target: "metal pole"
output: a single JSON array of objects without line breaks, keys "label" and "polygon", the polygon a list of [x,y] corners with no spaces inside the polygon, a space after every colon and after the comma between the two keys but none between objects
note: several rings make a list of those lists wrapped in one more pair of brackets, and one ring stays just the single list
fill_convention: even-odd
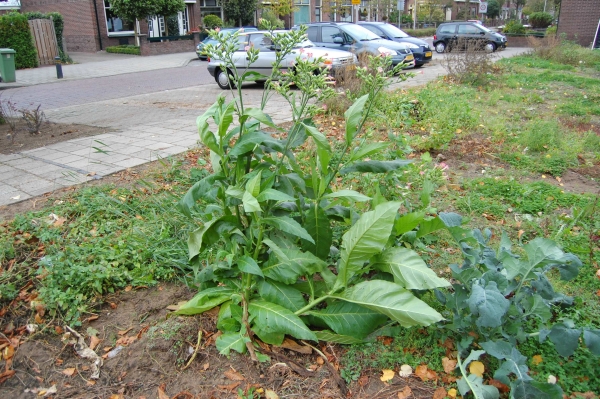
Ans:
[{"label": "metal pole", "polygon": [[62,79],[63,77],[62,67],[61,62],[60,56],[57,56],[53,59],[55,60],[57,76],[57,79]]},{"label": "metal pole", "polygon": [[416,26],[417,12],[417,2],[416,0],[414,1],[413,10],[413,30],[416,30]]}]

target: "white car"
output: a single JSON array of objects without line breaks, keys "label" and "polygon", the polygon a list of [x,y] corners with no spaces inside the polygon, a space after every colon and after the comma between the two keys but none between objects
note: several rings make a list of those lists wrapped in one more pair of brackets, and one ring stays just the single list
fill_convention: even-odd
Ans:
[{"label": "white car", "polygon": [[[255,32],[244,32],[238,36],[238,47],[233,57],[234,63],[240,74],[247,70],[256,72],[266,77],[271,75],[277,52],[268,31],[257,31]],[[346,51],[316,47],[310,40],[304,40],[296,46],[292,52],[285,57],[281,63],[281,70],[286,71],[293,67],[298,57],[304,60],[312,60],[323,57],[323,66],[329,69],[332,76],[344,68],[354,68],[358,63],[357,57],[352,53]],[[215,79],[220,88],[225,90],[230,88],[229,79],[230,73],[222,66],[223,60],[209,58],[208,71]],[[246,49],[249,47],[259,48],[259,52],[257,61],[248,66]],[[274,34],[280,34],[285,31],[275,31]]]}]

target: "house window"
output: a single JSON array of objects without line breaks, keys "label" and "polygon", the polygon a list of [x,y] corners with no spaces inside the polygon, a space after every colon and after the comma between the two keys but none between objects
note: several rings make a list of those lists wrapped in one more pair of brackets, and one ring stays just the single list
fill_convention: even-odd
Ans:
[{"label": "house window", "polygon": [[320,22],[322,21],[321,12],[322,4],[322,0],[316,0],[315,3],[315,22]]},{"label": "house window", "polygon": [[112,12],[110,4],[108,0],[105,0],[104,2],[107,30],[109,34],[124,33],[133,33],[134,28],[133,22],[125,21],[117,16]]}]

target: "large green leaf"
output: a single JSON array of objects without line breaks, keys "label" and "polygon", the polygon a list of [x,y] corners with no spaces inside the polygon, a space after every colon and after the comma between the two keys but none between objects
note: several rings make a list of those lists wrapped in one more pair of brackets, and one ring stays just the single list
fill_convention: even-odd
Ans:
[{"label": "large green leaf", "polygon": [[294,312],[303,308],[307,304],[303,296],[302,292],[290,286],[273,281],[262,280],[258,284],[258,292],[262,299],[282,306]]},{"label": "large green leaf", "polygon": [[295,236],[310,242],[314,244],[314,240],[304,227],[303,227],[296,221],[289,217],[282,216],[278,217],[269,217],[263,218],[263,222],[279,229],[285,233]]},{"label": "large green leaf", "polygon": [[600,329],[584,328],[583,335],[584,341],[586,346],[590,352],[597,356],[600,356]]},{"label": "large green leaf", "polygon": [[415,251],[406,248],[396,247],[385,250],[381,255],[376,258],[373,267],[393,275],[396,283],[408,289],[412,289],[423,290],[449,286],[450,282],[437,276],[435,272],[429,268],[423,260]]},{"label": "large green leaf", "polygon": [[183,315],[193,315],[202,313],[215,307],[230,299],[234,291],[230,288],[220,286],[218,287],[211,287],[199,292],[194,297],[179,308],[175,313]]},{"label": "large green leaf", "polygon": [[510,301],[504,297],[498,289],[495,281],[489,281],[485,287],[478,284],[473,284],[471,294],[467,302],[473,315],[478,316],[476,324],[481,327],[498,327],[503,324],[502,318],[508,310],[510,305]]},{"label": "large green leaf", "polygon": [[234,156],[239,156],[248,152],[254,149],[257,145],[261,144],[266,141],[273,139],[270,135],[264,132],[260,131],[256,131],[245,134],[237,140],[232,149],[230,150],[229,155]]},{"label": "large green leaf", "polygon": [[291,202],[295,201],[294,197],[280,191],[271,188],[263,190],[260,194],[256,197],[259,202],[263,202],[269,200],[278,201],[291,201]]},{"label": "large green leaf", "polygon": [[[222,106],[220,109],[221,112],[218,114],[219,118],[218,123],[218,130],[219,138],[223,138],[227,133],[229,127],[233,121],[233,115],[235,108],[235,102],[231,101],[223,108]],[[221,155],[223,154],[218,154]]]},{"label": "large green leaf", "polygon": [[217,350],[219,350],[219,353],[223,355],[228,356],[231,350],[234,350],[240,353],[245,353],[246,349],[246,343],[250,341],[250,339],[238,332],[226,332],[218,337],[215,342]]},{"label": "large green leaf", "polygon": [[526,381],[531,379],[528,374],[527,358],[520,353],[517,348],[505,341],[489,341],[480,344],[483,349],[490,355],[500,360],[505,360],[500,365],[500,367],[495,371],[494,378],[508,385],[510,381],[509,375],[514,374],[517,379]]},{"label": "large green leaf", "polygon": [[425,216],[425,211],[417,211],[415,212],[409,213],[402,216],[395,221],[394,228],[395,233],[398,237],[403,234],[412,230],[422,222]]},{"label": "large green leaf", "polygon": [[413,162],[412,160],[404,160],[384,161],[380,161],[373,160],[369,161],[358,162],[353,164],[340,170],[340,174],[344,175],[352,172],[367,173],[385,173],[396,170],[403,167],[407,166]]},{"label": "large green leaf", "polygon": [[217,329],[224,332],[236,332],[240,331],[241,324],[242,320],[242,307],[238,305],[232,303],[232,301],[225,301],[220,307],[217,322]]},{"label": "large green leaf", "polygon": [[268,262],[262,268],[264,275],[274,280],[287,284],[295,283],[298,277],[304,275],[311,275],[324,269],[327,265],[324,261],[309,252],[304,252],[297,249],[286,249],[278,247],[272,240],[266,239],[263,242],[270,247],[272,253]]},{"label": "large green leaf", "polygon": [[536,381],[533,380],[529,381],[517,380],[510,383],[511,388],[510,399],[563,399],[563,391],[559,385]]},{"label": "large green leaf", "polygon": [[369,143],[363,143],[359,146],[351,153],[350,162],[353,162],[373,154],[378,153],[389,146],[389,142],[373,142]]},{"label": "large green leaf", "polygon": [[221,218],[216,218],[207,222],[202,226],[189,233],[187,244],[188,244],[188,252],[190,260],[199,254],[202,250],[204,241],[204,237],[214,224],[218,222]]},{"label": "large green leaf", "polygon": [[547,321],[552,317],[552,313],[549,306],[540,295],[537,294],[532,296],[528,296],[523,300],[522,305],[527,314],[539,317],[543,322]]},{"label": "large green leaf", "polygon": [[316,145],[320,148],[327,151],[329,153],[331,152],[331,148],[329,143],[325,135],[323,134],[314,126],[309,125],[305,123],[301,123],[302,127],[305,129],[307,134],[312,137]]},{"label": "large green leaf", "polygon": [[582,330],[577,328],[573,328],[560,322],[560,324],[556,324],[552,327],[548,336],[555,346],[558,353],[564,357],[568,357],[572,355],[577,348]]},{"label": "large green leaf", "polygon": [[259,266],[253,258],[249,256],[245,255],[238,258],[237,265],[241,272],[257,275],[263,277],[263,274]]},{"label": "large green leaf", "polygon": [[497,388],[493,386],[484,384],[483,378],[478,376],[474,374],[469,374],[467,378],[468,382],[463,378],[457,380],[457,385],[462,396],[464,396],[472,390],[473,394],[476,399],[499,399],[499,392]]},{"label": "large green leaf", "polygon": [[351,145],[352,142],[361,122],[364,108],[365,104],[369,97],[369,95],[365,94],[354,102],[346,111],[344,114],[346,123],[346,145]]},{"label": "large green leaf", "polygon": [[242,198],[242,202],[244,207],[244,211],[250,213],[257,212],[261,212],[262,210],[257,200],[250,192],[246,191],[245,191]]},{"label": "large green leaf", "polygon": [[385,315],[398,322],[404,327],[411,327],[417,325],[426,326],[444,319],[440,314],[424,302],[417,298],[409,291],[394,283],[380,280],[371,280],[362,282],[350,288],[335,297],[374,310]]},{"label": "large green leaf", "polygon": [[209,119],[215,116],[219,109],[221,105],[221,101],[216,101],[205,113],[197,118],[197,125],[200,138],[201,142],[211,150],[216,153],[222,155],[220,152],[220,148],[216,138],[214,134],[210,129],[208,122],[208,118]]},{"label": "large green leaf", "polygon": [[250,319],[253,324],[258,326],[261,330],[270,333],[278,333],[287,334],[299,339],[318,340],[315,335],[304,323],[301,319],[288,309],[276,304],[269,302],[260,300],[250,301],[249,308]]},{"label": "large green leaf", "polygon": [[212,174],[195,183],[186,193],[180,201],[178,205],[181,210],[186,216],[191,217],[191,210],[195,205],[196,201],[207,196],[215,186],[215,182],[218,176],[216,174]]},{"label": "large green leaf", "polygon": [[315,334],[319,341],[331,342],[346,345],[360,344],[364,343],[364,341],[351,336],[345,336],[334,333],[328,330],[322,330],[320,331],[316,331]]},{"label": "large green leaf", "polygon": [[522,280],[528,280],[536,270],[544,266],[549,265],[558,268],[563,279],[569,280],[576,276],[581,265],[581,261],[575,256],[571,254],[565,254],[557,245],[554,241],[542,238],[536,238],[524,246],[527,257],[527,261],[508,258],[504,260],[504,265],[508,272],[507,279],[513,279],[518,276],[521,276]]},{"label": "large green leaf", "polygon": [[323,198],[330,199],[339,199],[337,198],[348,199],[354,201],[362,202],[370,200],[371,198],[353,190],[344,189],[327,194],[323,196]]},{"label": "large green leaf", "polygon": [[363,307],[354,303],[343,301],[337,301],[328,305],[326,309],[307,312],[307,314],[318,317],[326,323],[332,330],[341,335],[351,336],[362,340],[387,319],[386,316],[376,311]]},{"label": "large green leaf", "polygon": [[335,287],[337,289],[345,287],[352,276],[374,255],[380,252],[390,237],[395,217],[400,206],[400,202],[389,202],[378,205],[373,211],[365,212],[360,218],[342,237],[342,246],[338,269],[338,276]]},{"label": "large green leaf", "polygon": [[253,118],[266,125],[272,128],[281,129],[272,121],[271,117],[259,108],[246,108],[243,114],[240,119],[240,123],[245,123],[249,118]]},{"label": "large green leaf", "polygon": [[318,257],[325,260],[329,255],[332,242],[333,232],[331,228],[330,222],[324,210],[317,204],[312,204],[306,213],[304,225],[307,231],[313,239],[313,242],[308,241],[303,243],[304,248]]}]

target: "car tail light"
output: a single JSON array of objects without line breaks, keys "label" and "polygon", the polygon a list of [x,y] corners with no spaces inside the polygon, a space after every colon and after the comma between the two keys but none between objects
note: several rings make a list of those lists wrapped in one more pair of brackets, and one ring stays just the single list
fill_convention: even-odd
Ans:
[{"label": "car tail light", "polygon": [[437,40],[437,35],[434,35],[433,38],[433,40]]},{"label": "car tail light", "polygon": [[211,61],[209,56],[208,58],[207,56],[207,62],[210,62]]}]

